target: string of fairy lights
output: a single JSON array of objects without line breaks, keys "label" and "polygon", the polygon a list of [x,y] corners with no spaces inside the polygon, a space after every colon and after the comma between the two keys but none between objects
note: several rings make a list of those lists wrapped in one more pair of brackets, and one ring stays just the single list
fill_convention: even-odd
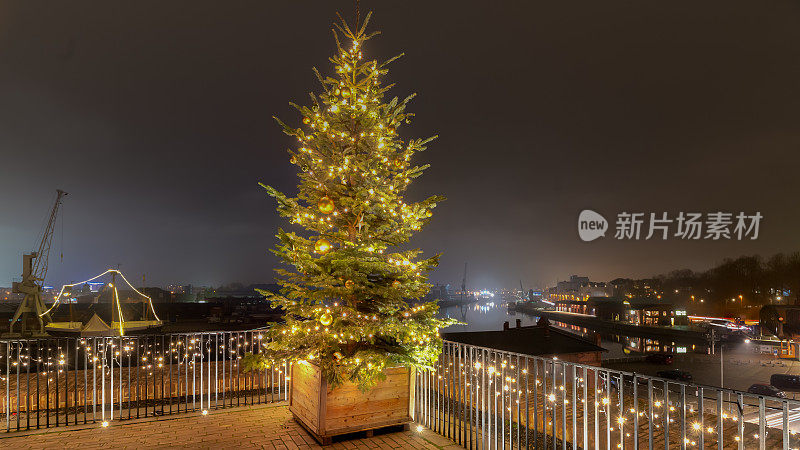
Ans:
[{"label": "string of fairy lights", "polygon": [[[446,413],[421,412],[432,416],[432,428],[441,427],[436,422],[463,420],[460,412],[453,415],[453,409],[466,408],[466,417],[487,414],[491,422],[493,415],[504,415],[507,428],[491,432],[491,427],[483,433],[499,433],[500,439],[508,439],[511,422],[520,422],[542,433],[548,433],[552,436],[560,434],[563,418],[556,409],[565,407],[568,412],[567,420],[580,420],[584,408],[593,412],[588,419],[602,424],[601,438],[605,438],[605,416],[609,416],[612,443],[619,449],[625,446],[618,433],[626,430],[624,439],[635,439],[632,435],[647,427],[649,421],[656,432],[661,431],[666,414],[670,425],[681,419],[680,405],[673,397],[679,393],[671,392],[669,402],[665,402],[663,394],[654,396],[650,405],[645,398],[639,398],[638,408],[633,407],[633,393],[624,394],[623,402],[630,406],[621,407],[618,393],[612,385],[610,390],[601,376],[596,389],[587,389],[585,398],[583,392],[587,380],[577,374],[574,383],[556,382],[567,370],[567,366],[559,366],[558,357],[551,360],[530,359],[517,369],[513,358],[477,354],[472,364],[446,351],[432,371],[423,372],[421,377],[432,381],[418,383],[422,399],[432,394],[443,402],[428,407],[441,410],[450,408],[450,419]],[[706,443],[715,442],[718,434],[717,418],[705,410],[704,415],[714,419],[701,424],[696,398],[694,404],[686,404],[687,435],[683,443],[689,447],[699,446],[701,434],[705,434]],[[727,407],[722,410],[723,431],[729,428],[738,430],[739,415],[731,412]],[[736,435],[724,432],[726,444],[736,445],[741,439],[736,430]],[[758,425],[746,424],[752,430],[744,436],[758,442]],[[538,412],[538,424],[530,424],[534,407]],[[790,438],[798,445],[798,433],[790,429]],[[576,410],[570,410],[573,391],[577,401]],[[635,415],[641,430],[632,430]],[[678,428],[673,426],[670,433],[678,433]],[[450,407],[441,406],[448,401],[453,402]],[[572,425],[565,427],[568,433],[572,433]],[[524,416],[517,416],[517,405]],[[525,401],[530,409],[526,414]],[[425,422],[424,416],[417,422]],[[573,411],[579,414],[572,418]],[[668,440],[673,443],[674,435]],[[652,407],[652,420],[649,416]]]},{"label": "string of fairy lights", "polygon": [[[108,274],[114,274],[119,275],[131,290],[142,297],[147,300],[152,314],[156,321],[161,322],[154,308],[152,299],[134,287],[128,280],[120,270],[116,269],[109,269],[99,274],[84,281],[62,285],[51,307],[39,315],[41,317],[48,314],[61,304],[61,299],[68,295],[67,290],[73,287],[87,284]],[[119,320],[118,324],[120,335],[124,335],[124,318],[120,304],[117,286],[110,285],[114,294],[114,300],[118,313]]]},{"label": "string of fairy lights", "polygon": [[[258,374],[247,374],[239,369],[244,353],[264,351],[268,341],[262,332],[230,332],[193,335],[171,335],[163,342],[159,336],[76,338],[48,338],[10,341],[0,346],[0,364],[3,368],[0,380],[12,395],[0,397],[0,403],[5,403],[1,414],[7,411],[17,414],[39,414],[41,405],[47,404],[50,411],[58,405],[68,414],[69,408],[77,411],[78,405],[86,409],[98,408],[100,425],[106,428],[114,419],[114,415],[127,401],[127,408],[139,408],[130,404],[132,397],[136,402],[178,397],[200,398],[200,412],[206,416],[211,406],[211,392],[235,392],[240,378],[256,377],[263,388],[285,393],[290,377],[288,361],[281,361]],[[156,378],[169,379],[166,392],[155,387],[139,391],[139,384]],[[217,373],[214,381],[204,381],[201,370],[209,377],[212,370]],[[74,404],[67,401],[67,391],[72,393]],[[59,395],[56,385],[63,389]],[[203,404],[204,394],[209,399]]]}]

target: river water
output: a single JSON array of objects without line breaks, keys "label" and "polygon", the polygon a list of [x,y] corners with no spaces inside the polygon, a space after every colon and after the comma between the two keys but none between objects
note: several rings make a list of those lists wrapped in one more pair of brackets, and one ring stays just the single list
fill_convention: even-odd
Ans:
[{"label": "river water", "polygon": [[[520,318],[522,326],[528,326],[535,325],[539,318],[528,314],[509,312],[504,302],[500,300],[445,307],[440,310],[439,316],[443,318],[452,318],[464,323],[463,325],[455,325],[442,330],[447,332],[499,331],[503,329],[503,323],[508,321],[511,327],[515,327],[515,321]],[[603,359],[616,358],[623,358],[653,353],[696,353],[705,354],[709,351],[705,345],[699,345],[691,340],[660,341],[659,339],[652,339],[600,333],[601,346],[609,352],[604,354]],[[579,326],[551,321],[551,325],[595,342],[598,333],[593,330]]]}]

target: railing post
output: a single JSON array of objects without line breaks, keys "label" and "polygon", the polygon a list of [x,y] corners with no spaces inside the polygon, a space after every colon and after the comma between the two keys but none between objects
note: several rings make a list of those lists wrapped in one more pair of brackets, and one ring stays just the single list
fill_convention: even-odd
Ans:
[{"label": "railing post", "polygon": [[473,423],[472,421],[474,412],[472,400],[473,400],[472,389],[473,389],[472,380],[473,366],[472,349],[465,345],[462,347],[464,362],[464,411],[465,441],[464,441],[466,448],[472,449],[474,443],[473,434]]},{"label": "railing post", "polygon": [[[118,399],[119,408],[118,413],[118,417],[121,421],[122,417],[122,404],[123,398],[122,389],[123,385],[122,381],[123,371],[122,363],[123,357],[122,358],[123,344],[123,338],[124,337],[120,336],[119,341],[119,355],[118,364],[119,368],[118,372],[119,376]],[[116,352],[112,352],[112,358],[117,357]]]},{"label": "railing post", "polygon": [[[536,358],[533,358],[533,363],[534,373],[533,371],[534,383],[533,393],[534,401],[534,409],[533,413],[534,421],[534,447],[536,447],[538,440],[538,428],[539,430],[538,421],[538,387],[539,383],[538,376],[539,378],[538,369],[538,362]],[[543,417],[543,424],[544,422],[544,415]]]},{"label": "railing post", "polygon": [[654,445],[653,440],[653,422],[654,418],[653,401],[653,384],[652,379],[648,379],[648,449],[653,450]]},{"label": "railing post", "polygon": [[[560,401],[557,397],[557,403],[561,413],[557,413],[561,424],[560,430],[561,434],[560,443],[555,447],[559,447],[563,450],[567,450],[567,434],[568,430],[567,421],[568,400],[567,395],[567,372],[565,363],[555,359],[553,360],[554,374],[554,379],[556,382],[556,393],[561,392],[561,396]],[[560,373],[561,379],[560,384],[558,384],[558,377]]]},{"label": "railing post", "polygon": [[586,366],[582,366],[582,371],[583,399],[583,408],[582,406],[583,414],[583,437],[582,448],[587,449],[589,448],[588,422],[588,410],[589,406],[588,385],[589,384],[588,377],[588,371]]},{"label": "railing post", "polygon": [[577,405],[578,401],[577,392],[578,385],[577,380],[577,367],[573,364],[571,365],[572,371],[571,369],[572,389],[571,387],[572,395],[572,446],[573,450],[578,450],[577,425]]},{"label": "railing post", "polygon": [[521,372],[520,365],[520,357],[518,354],[516,357],[516,372],[515,385],[517,412],[516,416],[517,444],[517,448],[520,449],[521,447],[521,428],[522,424],[521,413],[521,393],[522,381],[520,377]]},{"label": "railing post", "polygon": [[598,395],[600,392],[599,385],[599,381],[598,370],[596,367],[593,371],[594,383],[593,385],[594,389],[593,396],[595,400],[594,405],[594,429],[595,443],[594,448],[596,449],[600,448],[599,410],[598,408],[599,406]]},{"label": "railing post", "polygon": [[766,428],[765,405],[765,400],[763,396],[758,397],[759,402],[758,411],[759,429],[758,433],[759,449],[762,450],[766,450]]},{"label": "railing post", "polygon": [[665,448],[665,450],[669,450],[669,421],[670,413],[669,390],[668,381],[663,382],[664,389],[663,393],[664,405],[663,413],[664,422]]},{"label": "railing post", "polygon": [[496,388],[499,388],[500,397],[500,431],[499,435],[501,443],[501,448],[505,450],[506,433],[505,430],[506,402],[506,392],[505,388],[506,384],[506,364],[504,359],[504,355],[499,355],[500,364],[500,383],[499,387],[496,384]]},{"label": "railing post", "polygon": [[633,408],[634,412],[633,421],[633,431],[632,433],[634,446],[634,450],[639,450],[639,413],[638,390],[638,380],[637,375],[638,374],[634,373],[632,378],[633,400]]},{"label": "railing post", "polygon": [[619,414],[617,422],[619,427],[620,442],[618,447],[624,450],[625,446],[624,423],[625,419],[624,392],[624,377],[622,373],[619,374],[618,389],[618,406]]},{"label": "railing post", "polygon": [[681,404],[680,414],[681,416],[681,438],[680,445],[682,450],[686,450],[686,394],[685,385],[681,384],[680,386]]},{"label": "railing post", "polygon": [[605,399],[607,399],[605,411],[606,415],[606,440],[607,438],[606,446],[608,450],[611,450],[611,411],[612,407],[611,400],[611,373],[607,370],[604,371],[605,376],[606,388],[605,395]]},{"label": "railing post", "polygon": [[499,449],[498,437],[502,434],[498,429],[498,403],[499,401],[497,393],[497,379],[500,372],[498,360],[498,356],[495,350],[489,350],[489,365],[493,368],[493,372],[487,374],[488,381],[487,386],[487,393],[490,400],[488,421],[489,419],[489,434],[494,444],[490,443],[490,448]]},{"label": "railing post", "polygon": [[525,367],[524,371],[525,377],[525,426],[525,448],[527,449],[530,445],[530,400],[529,398],[530,390],[529,382],[530,376],[529,359],[526,355],[524,358],[525,362]]},{"label": "railing post", "polygon": [[[98,352],[97,347],[97,338],[93,336],[92,341],[93,355],[92,359],[93,381],[93,422],[96,422],[97,398],[96,368],[97,356]],[[37,420],[38,418],[38,410],[37,412]],[[37,387],[38,390],[38,384]]]},{"label": "railing post", "polygon": [[[105,414],[105,370],[107,353],[106,350],[106,338],[102,338],[103,353],[101,363],[101,419],[104,423],[106,421]],[[137,384],[138,382],[138,376],[137,378]]]},{"label": "railing post", "polygon": [[789,427],[788,416],[789,414],[788,403],[785,399],[781,402],[782,406],[782,446],[784,450],[789,450]]},{"label": "railing post", "polygon": [[87,417],[88,403],[88,361],[89,355],[87,350],[88,346],[88,341],[84,339],[80,342],[83,347],[84,359],[84,397],[83,396],[84,404],[84,418],[83,423],[86,424],[88,423]]},{"label": "railing post", "polygon": [[739,393],[737,396],[737,415],[738,437],[739,437],[738,444],[739,450],[744,450],[744,430],[743,411],[744,405],[743,398],[743,394]]},{"label": "railing post", "polygon": [[[57,360],[55,371],[55,393],[56,423],[56,427],[58,427],[60,423],[60,392],[59,385],[60,387],[59,378],[59,366],[58,362],[60,361],[60,338],[56,338],[56,354]],[[113,421],[113,415],[112,418]]]},{"label": "railing post", "polygon": [[6,385],[6,393],[5,397],[6,411],[6,431],[9,432],[10,430],[10,377],[11,355],[11,341],[6,342],[6,375],[5,379]]},{"label": "railing post", "polygon": [[433,380],[436,362],[434,362],[434,367],[430,368],[426,370],[426,377],[425,381],[426,387],[426,415],[427,427],[433,430],[433,421],[435,404],[433,401]]},{"label": "railing post", "polygon": [[[203,342],[203,336],[201,333],[198,338],[199,343],[197,347],[199,349],[200,359],[199,365],[200,367],[200,384],[199,389],[200,389],[199,393],[200,401],[200,410],[202,411],[204,408],[204,394],[203,396],[204,391],[203,388],[204,382],[203,359],[204,361]],[[245,399],[246,402],[246,396]]]},{"label": "railing post", "polygon": [[454,439],[455,435],[454,392],[455,387],[454,382],[454,348],[455,344],[450,344],[448,350],[448,362],[445,374],[446,388],[445,392],[447,409],[446,413],[447,423],[447,435],[450,439]]},{"label": "railing post", "polygon": [[703,449],[704,447],[705,426],[704,417],[704,392],[703,388],[698,388],[697,391],[698,392],[697,399],[698,410],[700,427],[699,440],[699,448]]},{"label": "railing post", "polygon": [[542,402],[543,409],[542,413],[543,435],[543,448],[547,447],[547,439],[550,428],[548,422],[548,406],[550,402],[550,395],[547,386],[548,377],[547,360],[542,359],[542,393],[543,397]]},{"label": "railing post", "polygon": [[722,390],[718,389],[717,392],[717,444],[718,450],[723,450],[724,446],[723,432],[724,430],[723,415],[722,410],[723,412],[723,395]]}]

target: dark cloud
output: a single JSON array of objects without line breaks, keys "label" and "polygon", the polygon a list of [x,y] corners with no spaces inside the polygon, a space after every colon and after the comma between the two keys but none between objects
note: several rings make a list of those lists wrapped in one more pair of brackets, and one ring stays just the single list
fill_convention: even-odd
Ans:
[{"label": "dark cloud", "polygon": [[[446,252],[434,281],[459,281],[466,260],[475,285],[548,283],[576,272],[605,280],[619,275],[644,276],[678,267],[703,268],[727,256],[798,249],[795,169],[799,162],[800,6],[795,2],[710,1],[706,2],[447,2],[383,1],[362,3],[362,10],[374,9],[374,27],[384,32],[366,51],[383,59],[405,51],[390,75],[397,95],[418,92],[413,108],[418,117],[403,137],[439,134],[441,138],[423,156],[433,167],[411,190],[414,197],[441,192],[450,197],[415,243],[431,252]],[[295,121],[288,100],[303,101],[308,91],[317,89],[311,66],[326,70],[334,47],[329,29],[338,8],[352,16],[351,2],[138,2],[128,3],[8,1],[0,4],[0,145],[4,170],[0,182],[0,285],[18,274],[22,251],[30,249],[56,186],[72,192],[65,204],[64,261],[52,260],[51,282],[78,279],[117,263],[136,280],[146,273],[149,285],[178,281],[205,284],[269,279],[275,262],[268,252],[280,219],[256,183],[261,179],[288,191],[296,184],[284,150],[292,143],[270,119],[273,114]],[[579,242],[575,228],[577,213],[588,207],[610,216],[621,211],[761,211],[765,217],[760,240],[749,242]]]}]

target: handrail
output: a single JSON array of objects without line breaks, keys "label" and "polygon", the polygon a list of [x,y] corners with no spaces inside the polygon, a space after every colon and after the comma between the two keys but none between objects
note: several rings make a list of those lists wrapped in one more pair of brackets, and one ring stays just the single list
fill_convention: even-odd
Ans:
[{"label": "handrail", "polygon": [[433,369],[417,371],[414,382],[416,394],[413,407],[417,422],[469,449],[520,448],[657,448],[684,448],[710,446],[729,448],[798,448],[800,437],[795,432],[800,426],[800,402],[792,400],[651,376],[552,357],[536,356],[444,340],[442,354]]},{"label": "handrail", "polygon": [[259,371],[243,372],[238,361],[247,353],[259,353],[264,350],[267,341],[262,329],[241,331],[213,331],[105,337],[54,337],[0,340],[0,421],[5,422],[4,432],[93,423],[107,425],[109,421],[190,412],[206,414],[209,410],[241,405],[279,401],[288,399],[289,365],[287,361]]},{"label": "handrail", "polygon": [[[741,394],[751,396],[759,396],[767,398],[773,398],[777,400],[784,400],[788,402],[797,404],[800,408],[800,400],[786,399],[758,394],[751,393],[723,387],[699,384],[638,373],[625,371],[617,369],[604,368],[587,364],[565,361],[566,364],[578,368],[602,369],[604,371],[631,377],[635,376],[639,379],[650,379],[661,382],[667,382],[673,385],[697,388],[710,389],[719,390],[726,393],[735,394]],[[454,344],[477,348],[478,349],[504,353],[509,355],[535,359],[542,361],[547,360],[553,360],[551,358],[501,350],[469,344],[462,344],[455,341],[443,340],[449,344]],[[562,361],[556,358],[555,361]]]}]

